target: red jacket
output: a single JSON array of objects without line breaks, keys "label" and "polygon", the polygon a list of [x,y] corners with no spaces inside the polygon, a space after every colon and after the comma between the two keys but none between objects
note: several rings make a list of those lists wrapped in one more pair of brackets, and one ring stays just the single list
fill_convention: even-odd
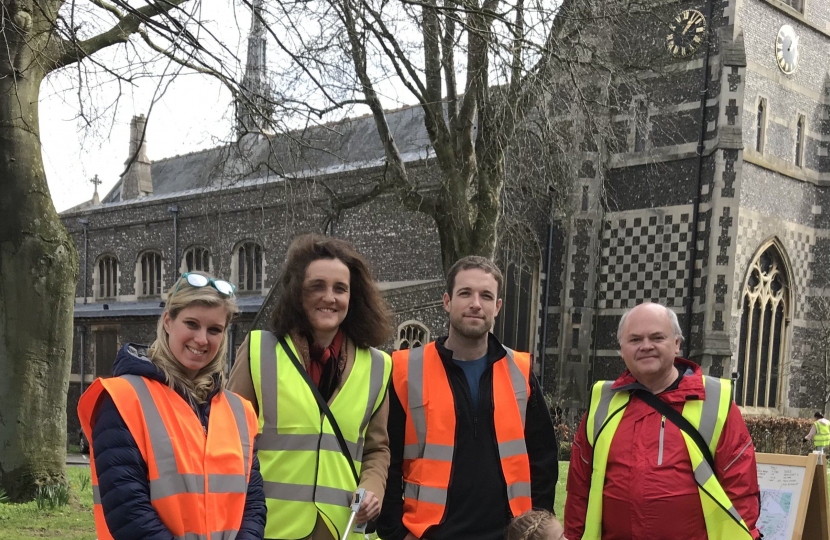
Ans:
[{"label": "red jacket", "polygon": [[[625,411],[610,447],[603,498],[603,540],[665,540],[679,538],[686,540],[707,540],[705,522],[687,448],[679,428],[667,419],[663,428],[661,415],[641,400],[632,398]],[[756,526],[760,503],[754,447],[738,407],[733,403],[723,429],[714,458],[716,474],[722,486],[755,538],[760,537]],[[565,510],[565,536],[570,540],[580,540],[584,530],[591,476],[593,448],[588,445],[584,416],[572,446]],[[676,365],[687,369],[677,388],[662,393],[658,396],[680,412],[686,400],[705,398],[699,365],[678,357]],[[614,383],[613,389],[639,384],[627,370]],[[658,464],[660,430],[664,430],[662,463]]]}]

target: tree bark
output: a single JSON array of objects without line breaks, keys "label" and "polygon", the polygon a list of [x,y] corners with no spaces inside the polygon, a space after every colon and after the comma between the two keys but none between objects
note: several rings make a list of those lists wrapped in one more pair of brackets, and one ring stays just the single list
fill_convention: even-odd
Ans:
[{"label": "tree bark", "polygon": [[59,219],[50,196],[42,162],[38,112],[39,89],[44,76],[31,42],[27,42],[26,15],[15,19],[25,24],[6,28],[0,35],[0,43],[5,46],[0,68],[0,482],[13,501],[32,499],[37,484],[49,484],[65,481],[66,399],[71,361],[73,302],[78,273],[78,255],[75,246]]}]

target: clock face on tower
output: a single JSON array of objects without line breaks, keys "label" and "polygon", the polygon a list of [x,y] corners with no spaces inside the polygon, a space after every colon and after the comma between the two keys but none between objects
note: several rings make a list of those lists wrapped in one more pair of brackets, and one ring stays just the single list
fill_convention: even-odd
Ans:
[{"label": "clock face on tower", "polygon": [[779,31],[776,40],[775,50],[776,60],[781,71],[786,74],[790,74],[794,73],[797,67],[799,58],[798,43],[799,38],[796,36],[795,31],[791,25],[783,25]]},{"label": "clock face on tower", "polygon": [[670,53],[676,57],[686,57],[691,55],[698,50],[706,35],[706,19],[704,15],[696,10],[684,10],[673,19],[669,24],[669,32],[666,38],[667,47]]}]

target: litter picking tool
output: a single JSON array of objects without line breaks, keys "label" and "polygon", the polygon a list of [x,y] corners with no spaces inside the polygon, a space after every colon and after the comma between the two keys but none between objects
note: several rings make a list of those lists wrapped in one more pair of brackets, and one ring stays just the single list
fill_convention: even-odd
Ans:
[{"label": "litter picking tool", "polygon": [[365,533],[367,523],[361,523],[354,526],[354,531],[352,531],[352,526],[361,504],[365,496],[365,488],[359,488],[354,495],[351,507],[351,512],[349,520],[343,536],[341,540],[347,540],[351,532],[358,533]]}]

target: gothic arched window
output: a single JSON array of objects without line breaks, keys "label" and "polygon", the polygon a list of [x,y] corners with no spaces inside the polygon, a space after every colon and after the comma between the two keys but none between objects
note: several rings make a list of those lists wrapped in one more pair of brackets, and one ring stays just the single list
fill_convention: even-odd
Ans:
[{"label": "gothic arched window", "polygon": [[95,277],[95,288],[96,298],[113,298],[117,296],[118,292],[118,263],[116,257],[109,255],[104,255],[99,258],[97,265]]},{"label": "gothic arched window", "polygon": [[795,165],[798,167],[803,167],[805,132],[805,118],[803,115],[799,115],[797,122],[795,156]]},{"label": "gothic arched window", "polygon": [[201,271],[209,273],[210,272],[211,260],[210,251],[206,248],[198,246],[194,246],[185,251],[182,261],[181,272]]},{"label": "gothic arched window", "polygon": [[142,254],[139,260],[139,271],[140,283],[138,289],[140,296],[159,296],[162,292],[162,255],[157,252],[152,251]]},{"label": "gothic arched window", "polygon": [[635,152],[641,152],[646,149],[648,133],[648,103],[643,99],[638,102],[636,106],[635,117],[635,126],[634,149]]},{"label": "gothic arched window", "polygon": [[255,242],[245,242],[238,247],[236,253],[237,288],[239,292],[252,291],[258,291],[262,289],[263,277],[263,251],[261,246]]},{"label": "gothic arched window", "polygon": [[504,345],[515,350],[528,351],[534,347],[536,332],[536,313],[538,309],[539,296],[538,285],[538,264],[536,260],[516,251],[505,250],[500,260],[505,261],[501,267],[504,268],[503,303],[501,310],[495,320],[493,332]]},{"label": "gothic arched window", "polygon": [[738,405],[777,408],[790,300],[789,280],[784,262],[776,246],[772,243],[757,256],[750,266],[748,278],[742,297],[743,307],[739,341],[738,376],[735,400]]},{"label": "gothic arched window", "polygon": [[789,6],[795,10],[803,14],[804,10],[804,0],[780,0],[785,4]]},{"label": "gothic arched window", "polygon": [[424,325],[415,320],[402,323],[398,328],[396,337],[395,350],[401,350],[420,347],[429,342],[430,338],[430,332]]},{"label": "gothic arched window", "polygon": [[763,154],[764,146],[766,119],[766,99],[760,99],[758,105],[756,124],[756,151]]}]

